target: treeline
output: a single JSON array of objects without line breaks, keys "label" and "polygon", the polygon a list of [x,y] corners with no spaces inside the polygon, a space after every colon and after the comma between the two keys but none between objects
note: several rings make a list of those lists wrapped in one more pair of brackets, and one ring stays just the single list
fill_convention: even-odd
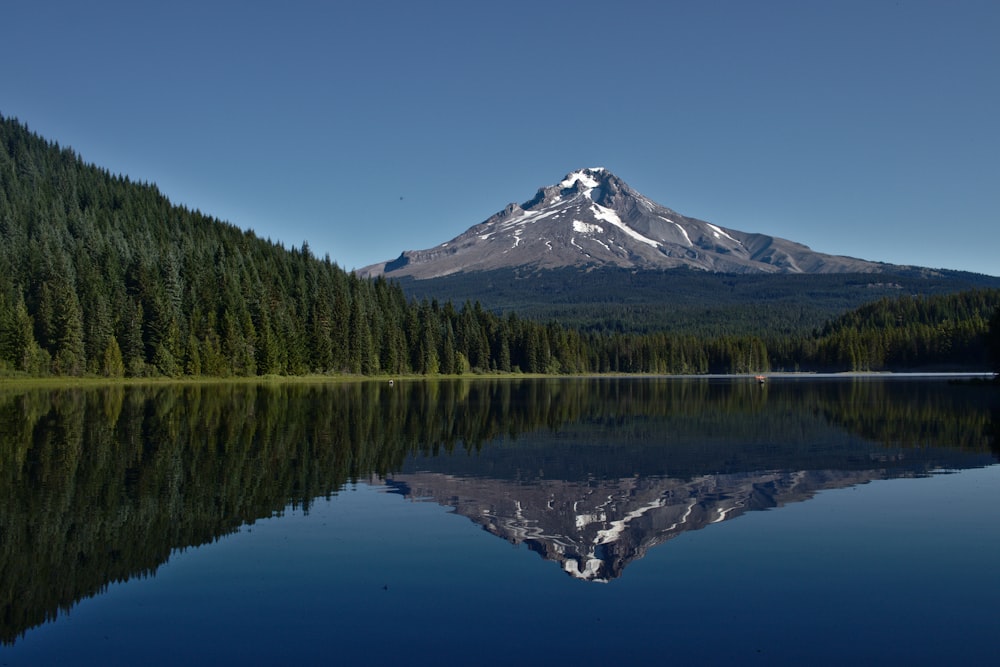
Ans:
[{"label": "treeline", "polygon": [[597,370],[621,372],[686,374],[723,373],[754,373],[772,371],[873,371],[933,369],[1000,371],[1000,289],[978,289],[954,294],[884,298],[850,311],[810,334],[790,335],[779,332],[766,337],[733,335],[709,337],[663,333],[653,334],[589,334],[584,345],[602,356],[589,358]]},{"label": "treeline", "polygon": [[636,271],[609,266],[595,272],[569,267],[551,269],[511,268],[417,280],[402,278],[398,280],[408,297],[461,303],[479,300],[488,311],[513,312],[536,321],[554,321],[576,330],[604,333],[671,333],[713,337],[722,335],[807,336],[843,313],[886,296],[950,294],[972,289],[1000,289],[1000,277],[955,271],[886,265],[884,273],[784,274],[719,274],[689,269]]},{"label": "treeline", "polygon": [[814,367],[848,368],[854,370],[883,370],[901,368],[961,366],[988,368],[990,357],[1000,352],[997,346],[997,337],[1000,333],[1000,290],[970,290],[956,294],[921,297],[904,296],[892,299],[884,298],[848,312],[827,324],[818,334],[804,341],[783,346],[779,343],[772,345],[772,352],[780,364],[789,365],[797,359],[809,360]]},{"label": "treeline", "polygon": [[314,257],[307,244],[289,249],[196,211],[171,204],[153,185],[134,182],[82,161],[74,152],[37,136],[16,120],[0,119],[0,374],[136,377],[299,375],[313,373],[404,374],[640,372],[653,373],[764,372],[773,367],[877,368],[893,363],[923,363],[929,349],[939,363],[983,364],[984,346],[970,342],[983,334],[990,304],[996,309],[996,292],[967,297],[975,304],[954,312],[930,348],[919,343],[913,353],[903,352],[905,335],[924,336],[906,311],[896,323],[900,341],[864,331],[849,323],[811,337],[701,336],[661,332],[582,331],[554,323],[544,324],[513,314],[502,315],[469,301],[459,308],[447,302],[408,299],[396,283],[358,278],[325,258]]}]

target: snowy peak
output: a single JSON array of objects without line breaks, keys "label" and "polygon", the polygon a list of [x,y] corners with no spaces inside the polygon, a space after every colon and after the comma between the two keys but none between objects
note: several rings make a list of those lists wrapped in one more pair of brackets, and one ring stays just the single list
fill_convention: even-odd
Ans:
[{"label": "snowy peak", "polygon": [[612,205],[614,196],[621,194],[623,190],[632,195],[636,195],[627,185],[613,174],[602,167],[594,167],[571,172],[557,185],[539,189],[539,195],[550,203],[554,203],[562,199],[577,197],[584,197],[596,203],[606,206]]},{"label": "snowy peak", "polygon": [[539,189],[532,199],[521,204],[511,203],[501,211],[457,237],[432,249],[403,252],[397,259],[361,269],[362,276],[388,275],[394,277],[432,278],[456,273],[527,267],[537,269],[575,267],[590,269],[605,266],[658,270],[683,267],[730,273],[874,272],[881,269],[879,264],[817,253],[800,244],[760,234],[749,234],[681,215],[641,195],[607,169],[596,167],[571,171],[559,182]]},{"label": "snowy peak", "polygon": [[576,198],[581,197],[596,201],[603,197],[606,187],[610,173],[599,167],[579,170],[567,174],[563,180],[556,184],[540,188],[533,199],[520,205],[521,210],[536,210],[541,207],[548,207],[565,203]]},{"label": "snowy peak", "polygon": [[598,187],[600,178],[604,175],[605,169],[602,167],[597,167],[580,170],[573,172],[567,175],[565,179],[559,184],[561,188],[568,189],[573,188],[579,182],[583,187],[592,189]]}]

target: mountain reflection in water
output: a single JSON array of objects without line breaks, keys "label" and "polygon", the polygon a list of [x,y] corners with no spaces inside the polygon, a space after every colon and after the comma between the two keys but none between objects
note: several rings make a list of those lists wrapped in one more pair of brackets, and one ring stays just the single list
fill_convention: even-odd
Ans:
[{"label": "mountain reflection in water", "polygon": [[752,511],[807,499],[818,491],[881,479],[993,464],[998,418],[995,390],[933,382],[875,381],[774,381],[762,387],[748,380],[594,379],[502,380],[329,384],[230,384],[0,392],[0,586],[4,595],[0,640],[8,642],[115,582],[152,574],[176,550],[208,543],[247,524],[337,493],[346,484],[376,477],[398,492],[448,505],[494,534],[537,551],[577,578],[609,581],[652,547],[684,532]]},{"label": "mountain reflection in water", "polygon": [[937,469],[958,469],[995,463],[989,452],[990,412],[983,400],[995,393],[934,383],[876,382],[867,379],[854,382],[779,382],[765,388],[734,382],[668,383],[617,381],[594,387],[603,407],[552,429],[481,450],[475,457],[409,457],[400,473],[391,474],[386,482],[398,493],[452,507],[487,531],[559,563],[568,574],[579,579],[606,582],[621,575],[625,567],[653,547],[686,532],[747,513],[809,499],[818,491],[846,487],[879,479],[925,475]]},{"label": "mountain reflection in water", "polygon": [[507,481],[469,478],[426,472],[390,476],[389,484],[403,494],[455,507],[456,512],[481,525],[484,529],[517,545],[522,543],[545,558],[559,563],[568,574],[583,580],[606,582],[621,575],[626,565],[644,555],[651,548],[688,531],[736,517],[747,511],[766,509],[810,498],[819,490],[845,487],[891,476],[888,470],[854,471],[778,471],[736,474],[706,475],[691,479],[637,476],[615,480],[597,480],[584,484],[551,479],[519,484]]}]

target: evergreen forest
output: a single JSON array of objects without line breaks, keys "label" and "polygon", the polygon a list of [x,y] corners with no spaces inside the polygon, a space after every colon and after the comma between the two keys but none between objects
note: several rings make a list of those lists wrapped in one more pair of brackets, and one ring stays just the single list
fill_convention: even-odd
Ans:
[{"label": "evergreen forest", "polygon": [[987,370],[1000,333],[1000,289],[982,288],[925,296],[885,297],[852,310],[811,330],[777,325],[747,334],[700,328],[585,328],[561,319],[544,320],[486,307],[472,298],[459,305],[429,297],[408,297],[397,282],[363,279],[312,253],[307,243],[289,248],[201,212],[173,204],[152,184],[136,182],[85,162],[75,152],[34,134],[21,121],[0,118],[0,376],[213,377],[322,374],[376,375],[498,373],[755,373],[773,370],[874,370],[927,368]]}]

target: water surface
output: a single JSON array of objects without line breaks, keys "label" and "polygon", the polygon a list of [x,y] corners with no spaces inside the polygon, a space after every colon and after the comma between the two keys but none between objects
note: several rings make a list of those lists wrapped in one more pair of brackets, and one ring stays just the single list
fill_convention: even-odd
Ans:
[{"label": "water surface", "polygon": [[503,380],[381,384],[148,387],[0,393],[0,578],[4,607],[0,661],[5,664],[328,664],[332,663],[501,664],[600,659],[826,663],[990,662],[1000,621],[993,598],[1000,587],[1000,481],[995,457],[1000,410],[996,389],[926,380],[776,380],[761,386],[746,380],[597,379]]}]

